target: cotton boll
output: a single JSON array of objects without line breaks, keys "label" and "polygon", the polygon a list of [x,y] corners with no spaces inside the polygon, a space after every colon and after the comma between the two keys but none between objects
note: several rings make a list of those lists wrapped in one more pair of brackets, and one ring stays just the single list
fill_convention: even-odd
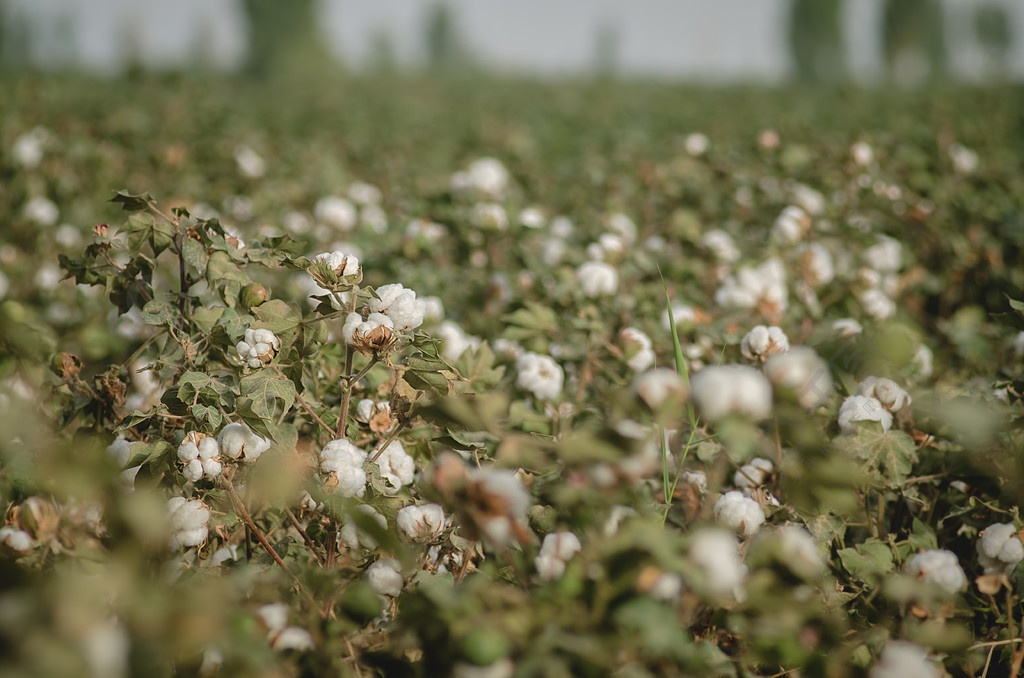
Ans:
[{"label": "cotton boll", "polygon": [[372,356],[379,352],[388,350],[393,344],[395,335],[394,330],[394,323],[391,318],[381,313],[371,313],[364,319],[360,313],[352,312],[347,317],[342,329],[342,336],[347,345],[354,347],[363,355]]},{"label": "cotton boll", "polygon": [[669,368],[656,368],[640,374],[633,382],[638,395],[652,410],[658,410],[669,401],[682,405],[689,393],[688,389],[677,371]]},{"label": "cotton boll", "polygon": [[445,527],[445,517],[442,507],[437,504],[431,503],[418,506],[408,506],[399,510],[396,520],[399,529],[410,541],[423,542],[429,542],[440,536]]},{"label": "cotton boll", "polygon": [[561,394],[564,377],[563,370],[552,357],[529,352],[519,357],[516,363],[517,375],[517,386],[532,393],[536,397],[543,400],[554,400]]},{"label": "cotton boll", "polygon": [[743,565],[740,555],[738,543],[734,534],[715,528],[698,529],[693,535],[688,550],[689,559],[702,571],[708,592],[715,596],[731,596],[737,598],[742,598],[742,585],[748,569]]},{"label": "cotton boll", "polygon": [[515,670],[515,664],[509,657],[503,657],[492,663],[485,666],[480,666],[464,662],[456,662],[453,668],[453,678],[512,678]]},{"label": "cotton boll", "polygon": [[49,227],[53,226],[57,223],[60,212],[56,204],[47,198],[43,197],[35,197],[26,202],[23,208],[23,214],[26,219],[35,223],[40,226]]},{"label": "cotton boll", "polygon": [[131,449],[132,443],[123,438],[119,438],[106,448],[109,455],[114,459],[116,464],[120,467],[124,467],[131,456]]},{"label": "cotton boll", "polygon": [[889,379],[870,376],[865,378],[857,385],[856,395],[875,397],[889,412],[898,412],[911,404],[911,396],[893,381]]},{"label": "cotton boll", "polygon": [[618,273],[614,267],[602,261],[587,261],[577,269],[577,275],[582,293],[587,297],[592,298],[612,295],[617,292],[619,283]]},{"label": "cotton boll", "polygon": [[288,626],[274,634],[271,645],[274,649],[280,651],[292,650],[296,651],[300,651],[313,649],[314,645],[312,638],[307,630],[299,627],[292,626]]},{"label": "cotton boll", "polygon": [[374,205],[380,202],[382,198],[382,193],[379,188],[369,183],[357,181],[352,183],[349,187],[348,192],[349,198],[355,203],[363,206]]},{"label": "cotton boll", "polygon": [[473,161],[469,166],[465,174],[467,188],[475,191],[484,197],[495,200],[503,199],[509,186],[510,177],[508,171],[500,161],[492,157],[485,157]]},{"label": "cotton boll", "polygon": [[479,203],[474,205],[470,216],[470,220],[473,225],[482,230],[489,231],[504,231],[508,229],[508,217],[504,207],[496,203]]},{"label": "cotton boll", "polygon": [[827,402],[833,391],[833,381],[828,364],[810,347],[794,347],[788,352],[769,357],[764,368],[766,376],[777,389],[793,393],[801,406],[810,410],[816,409]]},{"label": "cotton boll", "polygon": [[771,235],[773,240],[784,245],[794,245],[803,239],[810,227],[811,223],[810,216],[800,207],[791,205],[786,207],[776,219],[771,228]]},{"label": "cotton boll", "polygon": [[204,473],[203,466],[203,462],[197,458],[190,461],[185,465],[182,471],[184,477],[191,482],[196,482],[202,478]]},{"label": "cotton boll", "polygon": [[731,529],[740,531],[749,536],[755,532],[765,520],[765,515],[758,502],[745,496],[741,491],[731,491],[724,494],[716,503],[713,509],[714,519]]},{"label": "cotton boll", "polygon": [[481,339],[467,334],[455,323],[451,321],[443,321],[436,331],[436,336],[442,341],[441,350],[444,359],[454,362],[467,350],[475,350],[481,344]]},{"label": "cotton boll", "polygon": [[976,544],[979,562],[986,574],[1003,573],[1009,575],[1020,561],[1024,559],[1024,545],[1021,541],[1019,532],[1013,522],[1004,524],[993,524],[982,531]]},{"label": "cotton boll", "polygon": [[794,524],[788,524],[779,528],[775,534],[780,542],[783,559],[792,565],[797,572],[816,573],[825,571],[827,566],[825,561],[818,549],[815,539],[805,528]]},{"label": "cotton boll", "polygon": [[371,588],[380,595],[395,597],[400,595],[404,584],[404,580],[400,572],[401,568],[400,563],[394,558],[382,558],[371,565],[366,572],[366,578]]},{"label": "cotton boll", "polygon": [[730,414],[737,413],[755,420],[763,419],[770,414],[772,406],[772,390],[771,385],[762,373],[752,367],[741,365],[728,365],[705,368],[691,378],[692,396],[706,420],[713,423],[721,420]]},{"label": "cotton boll", "polygon": [[933,353],[928,346],[921,344],[917,348],[911,360],[911,363],[915,370],[917,377],[925,379],[929,378],[933,371]]},{"label": "cotton boll", "polygon": [[545,218],[542,210],[537,207],[527,207],[522,210],[519,215],[519,221],[524,227],[532,229],[539,229],[545,227]]},{"label": "cotton boll", "polygon": [[862,255],[865,262],[874,270],[884,273],[895,273],[901,268],[902,246],[898,240],[883,235],[878,237],[876,244],[865,250]]},{"label": "cotton boll", "polygon": [[920,552],[909,559],[906,564],[906,570],[910,573],[919,577],[926,582],[934,584],[951,595],[963,590],[967,585],[967,580],[955,554],[950,551],[941,549],[932,549]]},{"label": "cotton boll", "polygon": [[271,603],[260,607],[257,611],[257,615],[266,626],[272,633],[283,629],[287,624],[289,613],[289,606],[285,603]]},{"label": "cotton boll", "polygon": [[755,489],[764,484],[771,475],[774,470],[774,465],[770,460],[759,458],[753,458],[750,463],[742,466],[734,474],[733,479],[733,483],[737,488],[744,489]]},{"label": "cotton boll", "polygon": [[851,318],[844,318],[834,321],[832,327],[833,331],[841,337],[850,337],[863,333],[863,328],[859,322]]},{"label": "cotton boll", "polygon": [[254,179],[262,177],[265,173],[266,169],[266,164],[264,160],[257,152],[247,145],[241,144],[234,148],[234,158],[240,174],[245,178]]},{"label": "cotton boll", "polygon": [[677,328],[686,328],[695,324],[697,317],[696,311],[691,306],[678,302],[673,302],[671,306],[671,321],[669,315],[669,311],[667,308],[662,312],[661,319],[661,326],[666,330],[671,331],[671,322],[674,321]]},{"label": "cotton boll", "polygon": [[351,202],[343,198],[329,196],[321,199],[315,204],[314,215],[317,221],[338,231],[349,231],[357,224],[357,209]]},{"label": "cotton boll", "polygon": [[413,482],[415,470],[415,462],[405,451],[400,441],[394,439],[380,455],[375,462],[379,469],[381,475],[390,485],[384,489],[385,494],[394,495],[403,487],[409,485]]},{"label": "cotton boll", "polygon": [[824,210],[827,203],[825,197],[817,190],[803,184],[796,184],[793,188],[793,197],[795,202],[805,211],[809,214],[815,216],[820,215]]},{"label": "cotton boll", "polygon": [[642,372],[652,365],[655,360],[651,339],[644,333],[638,329],[630,327],[622,330],[619,334],[619,341],[623,351],[623,355],[629,368],[636,372]]},{"label": "cotton boll", "polygon": [[15,552],[22,553],[29,551],[32,546],[32,539],[28,532],[9,526],[5,526],[0,529],[0,543]]},{"label": "cotton boll", "polygon": [[208,436],[203,438],[199,441],[198,452],[198,457],[205,462],[206,461],[219,456],[220,452],[219,446],[215,438]]},{"label": "cotton boll", "polygon": [[[312,261],[324,264],[330,270],[340,279],[359,275],[360,269],[360,263],[359,259],[355,254],[341,250],[333,250],[335,251],[321,253],[312,258]],[[324,287],[317,281],[316,285],[320,290],[328,291],[328,288]]]},{"label": "cotton boll", "polygon": [[466,475],[468,485],[477,504],[486,508],[478,518],[479,526],[482,536],[495,546],[502,547],[512,542],[513,538],[520,538],[530,504],[530,498],[517,475],[509,470],[490,467],[469,469]]},{"label": "cotton boll", "polygon": [[741,352],[743,356],[752,361],[764,361],[768,356],[789,351],[789,341],[782,329],[776,326],[757,325],[744,336],[741,342]]},{"label": "cotton boll", "polygon": [[890,429],[893,419],[892,415],[876,398],[858,395],[847,397],[841,405],[838,417],[838,422],[842,433],[853,434],[859,430],[855,422],[868,421],[880,422],[884,434]]},{"label": "cotton boll", "polygon": [[712,252],[713,256],[721,262],[732,263],[739,260],[741,254],[735,244],[733,239],[727,232],[718,229],[714,229],[706,232],[702,237],[701,243]]},{"label": "cotton boll", "polygon": [[332,488],[334,492],[346,497],[361,497],[364,493],[367,480],[363,464],[368,455],[344,438],[331,441],[324,447],[319,456],[319,468],[322,473],[328,474],[327,487]]},{"label": "cotton boll", "polygon": [[[372,549],[377,547],[377,542],[370,534],[358,527],[354,520],[348,518],[342,526],[340,533],[341,541],[350,548],[355,549],[363,548]],[[370,518],[383,530],[387,530],[387,520],[372,507],[361,503],[355,509]]]},{"label": "cotton boll", "polygon": [[684,146],[688,154],[694,157],[702,156],[707,150],[710,142],[707,136],[701,133],[696,132],[687,135],[684,141]]},{"label": "cotton boll", "polygon": [[958,143],[955,143],[950,145],[947,151],[955,170],[959,174],[966,175],[973,174],[977,169],[979,162],[977,153],[970,149]]},{"label": "cotton boll", "polygon": [[11,149],[11,155],[17,163],[26,169],[35,169],[40,163],[44,155],[45,149],[51,138],[51,134],[46,128],[37,127],[32,130],[17,137]]},{"label": "cotton boll", "polygon": [[230,545],[223,546],[215,551],[211,556],[209,563],[209,565],[215,567],[220,566],[229,561],[238,561],[238,546],[233,544]]},{"label": "cotton boll", "polygon": [[808,244],[800,244],[796,251],[800,258],[800,267],[806,282],[812,287],[817,288],[830,283],[835,277],[835,269],[831,253],[821,245],[816,243]]},{"label": "cotton boll", "polygon": [[855,163],[863,167],[870,165],[874,159],[874,155],[872,147],[865,142],[861,141],[853,144],[850,149],[850,154]]},{"label": "cotton boll", "polygon": [[280,349],[280,341],[273,332],[265,329],[254,329],[250,328],[245,330],[244,339],[236,344],[236,349],[241,359],[251,367],[258,368],[271,362]]},{"label": "cotton boll", "polygon": [[637,227],[634,221],[624,213],[616,212],[608,215],[605,219],[608,229],[621,238],[624,243],[631,244],[636,241],[637,233]]},{"label": "cotton boll", "polygon": [[870,288],[858,294],[858,299],[867,314],[873,318],[880,320],[884,320],[889,318],[895,313],[896,307],[894,302],[881,290],[877,288]]},{"label": "cotton boll", "polygon": [[735,275],[725,279],[715,294],[715,303],[726,308],[759,308],[763,312],[776,314],[784,310],[787,305],[788,292],[785,282],[785,268],[778,259],[770,259],[756,268],[746,267],[740,268]]},{"label": "cotton boll", "polygon": [[392,321],[394,329],[398,331],[410,330],[419,327],[423,322],[426,310],[426,303],[422,300],[416,298],[416,292],[410,289],[405,288],[399,282],[378,287],[375,291],[378,298],[372,298],[367,302],[371,314],[376,313],[384,314]]},{"label": "cotton boll", "polygon": [[210,458],[202,462],[203,475],[212,480],[220,477],[223,470],[222,463],[216,458]]},{"label": "cotton boll", "polygon": [[541,555],[550,555],[563,561],[568,561],[583,548],[577,536],[568,530],[563,532],[551,533],[545,536],[540,551]]},{"label": "cotton boll", "polygon": [[882,650],[879,660],[872,668],[869,674],[870,678],[939,678],[943,675],[932,661],[928,660],[928,650],[924,648],[908,642],[900,641],[889,641]]}]

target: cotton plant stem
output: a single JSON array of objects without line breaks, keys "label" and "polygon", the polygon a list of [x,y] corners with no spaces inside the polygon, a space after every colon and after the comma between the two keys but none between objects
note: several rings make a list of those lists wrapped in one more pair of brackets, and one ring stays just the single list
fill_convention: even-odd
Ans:
[{"label": "cotton plant stem", "polygon": [[294,514],[290,509],[286,509],[286,514],[292,525],[301,536],[308,547],[316,559],[319,565],[324,566],[326,561],[320,554],[315,544],[306,532]]},{"label": "cotton plant stem", "polygon": [[332,436],[334,435],[334,430],[323,421],[311,408],[296,391],[296,399],[305,410],[328,434]]},{"label": "cotton plant stem", "polygon": [[[346,381],[342,398],[338,427],[336,434],[337,438],[345,438],[352,388],[355,382],[347,377],[352,372],[355,350],[352,346],[346,344],[346,356],[344,370]],[[351,292],[351,299],[350,312],[355,314],[358,301],[358,288],[354,287]]]},{"label": "cotton plant stem", "polygon": [[368,460],[372,463],[376,461],[386,449],[397,437],[404,428],[408,425],[408,421],[403,421],[397,427],[380,446],[376,453]]},{"label": "cotton plant stem", "polygon": [[230,481],[227,484],[227,491],[241,517],[263,547],[271,556],[276,563],[287,573],[292,577],[299,589],[307,599],[313,607],[319,609],[316,602],[298,577],[290,570],[267,540],[263,534],[255,524],[252,519]]}]

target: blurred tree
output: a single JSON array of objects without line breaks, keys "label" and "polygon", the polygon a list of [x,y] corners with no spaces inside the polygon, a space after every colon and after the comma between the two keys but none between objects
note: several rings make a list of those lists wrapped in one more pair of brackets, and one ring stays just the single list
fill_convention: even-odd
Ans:
[{"label": "blurred tree", "polygon": [[604,22],[598,27],[595,39],[594,69],[596,76],[606,78],[613,77],[618,68],[619,56],[619,33],[616,25],[611,22]]},{"label": "blurred tree", "polygon": [[437,2],[429,9],[424,24],[424,42],[427,67],[433,70],[451,70],[469,66],[469,53],[461,38],[453,10],[444,2]]},{"label": "blurred tree", "polygon": [[390,33],[385,28],[380,28],[375,32],[371,41],[369,61],[370,70],[380,73],[391,73],[397,70],[398,62],[394,41]]},{"label": "blurred tree", "polygon": [[891,79],[902,84],[919,84],[925,81],[940,79],[946,75],[947,52],[943,6],[941,0],[886,0],[882,15],[883,48],[888,74]]},{"label": "blurred tree", "polygon": [[1011,19],[1004,5],[988,3],[978,5],[974,12],[974,33],[986,56],[990,73],[1000,78],[1005,77],[1010,67],[1010,60],[1014,37],[1011,26]]},{"label": "blurred tree", "polygon": [[846,76],[846,66],[841,24],[843,0],[791,0],[788,39],[792,61],[798,77],[801,81],[818,84],[829,84],[841,82]]},{"label": "blurred tree", "polygon": [[318,0],[243,0],[242,4],[248,23],[248,54],[244,72],[251,76],[262,77],[288,72],[318,70],[325,68],[330,59],[317,28]]}]

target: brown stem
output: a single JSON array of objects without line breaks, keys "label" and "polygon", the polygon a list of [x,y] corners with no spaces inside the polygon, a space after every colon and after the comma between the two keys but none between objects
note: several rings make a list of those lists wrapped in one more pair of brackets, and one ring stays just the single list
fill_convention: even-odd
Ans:
[{"label": "brown stem", "polygon": [[330,436],[334,437],[334,432],[311,408],[296,391],[296,399],[306,411]]},{"label": "brown stem", "polygon": [[369,460],[371,463],[376,461],[390,444],[394,441],[402,430],[409,424],[407,420],[400,423],[396,428],[381,445],[377,451]]},{"label": "brown stem", "polygon": [[299,532],[307,546],[315,557],[319,565],[324,566],[325,562],[312,539],[308,535],[294,514],[290,509],[286,509],[286,514],[293,527]]},{"label": "brown stem", "polygon": [[256,537],[260,543],[278,565],[293,578],[299,589],[313,606],[318,609],[316,602],[298,577],[290,570],[267,540],[263,534],[255,524],[252,519],[230,481],[226,482],[226,489],[236,508],[245,523]]},{"label": "brown stem", "polygon": [[[1009,678],[1017,678],[1024,663],[1024,646],[1019,648],[1014,645],[1011,648],[1011,668]],[[1009,638],[1016,638],[1017,636],[1014,619],[1013,592],[1007,587],[1006,594],[1006,599],[1008,626]]]}]

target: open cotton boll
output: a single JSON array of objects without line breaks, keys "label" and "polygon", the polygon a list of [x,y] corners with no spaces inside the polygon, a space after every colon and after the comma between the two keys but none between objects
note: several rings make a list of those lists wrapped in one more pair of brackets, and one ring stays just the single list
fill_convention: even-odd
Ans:
[{"label": "open cotton boll", "polygon": [[[377,547],[377,542],[370,534],[358,527],[355,521],[350,517],[346,517],[345,521],[340,530],[340,540],[348,547],[354,549],[364,548],[371,549]],[[387,530],[387,522],[386,518],[369,505],[361,504],[354,509],[369,517],[383,530]]]},{"label": "open cotton boll", "polygon": [[849,337],[863,333],[863,327],[858,321],[852,318],[844,318],[834,321],[832,327],[833,331],[841,337]]},{"label": "open cotton boll", "polygon": [[942,549],[933,549],[920,552],[909,559],[906,564],[906,570],[926,582],[934,584],[949,594],[955,594],[967,587],[967,579],[954,552]]},{"label": "open cotton boll", "polygon": [[520,356],[516,361],[517,377],[517,386],[532,393],[536,397],[543,400],[554,400],[560,395],[564,379],[563,370],[553,358],[531,352],[527,352]]},{"label": "open cotton boll", "polygon": [[348,346],[352,346],[363,355],[370,356],[391,346],[395,335],[394,328],[394,323],[391,318],[381,313],[372,313],[364,320],[360,313],[352,312],[347,317],[342,330],[342,336]]},{"label": "open cotton boll", "polygon": [[594,298],[613,295],[617,292],[619,283],[618,273],[614,267],[602,261],[588,261],[579,266],[576,273],[582,293],[587,297]]},{"label": "open cotton boll", "polygon": [[759,458],[753,458],[750,463],[742,466],[734,474],[733,479],[733,483],[737,488],[744,489],[755,489],[763,485],[770,476],[774,470],[774,465],[770,460]]},{"label": "open cotton boll", "polygon": [[308,650],[314,647],[313,639],[308,631],[300,627],[292,626],[288,626],[275,633],[271,642],[273,649],[280,651],[292,650],[299,651]]},{"label": "open cotton boll", "polygon": [[255,179],[261,177],[265,174],[266,164],[264,160],[256,151],[246,144],[238,144],[234,150],[234,157],[238,171],[245,178]]},{"label": "open cotton boll", "polygon": [[708,149],[710,142],[707,136],[699,132],[695,132],[687,135],[684,141],[684,147],[687,153],[694,157],[702,156]]},{"label": "open cotton boll", "polygon": [[381,286],[375,289],[378,298],[371,298],[367,304],[372,314],[377,313],[384,314],[391,320],[396,331],[410,330],[419,327],[423,322],[426,311],[426,304],[422,299],[417,299],[415,290],[405,288],[399,282]]},{"label": "open cotton boll", "polygon": [[221,431],[217,439],[222,453],[232,459],[242,458],[244,462],[254,463],[271,446],[271,442],[254,433],[248,426],[240,422],[228,423]]},{"label": "open cotton boll", "polygon": [[805,243],[799,246],[796,251],[800,258],[800,269],[806,282],[812,287],[816,288],[832,282],[835,277],[835,269],[832,256],[828,250],[820,244],[814,243],[809,244]]},{"label": "open cotton boll", "polygon": [[691,378],[692,395],[705,419],[713,423],[721,420],[733,413],[740,414],[755,420],[763,419],[770,414],[772,406],[772,386],[760,371],[745,365],[726,365],[705,368]]},{"label": "open cotton boll", "polygon": [[132,443],[123,438],[118,438],[106,448],[108,454],[112,457],[119,467],[123,468],[131,457],[131,451]]},{"label": "open cotton boll", "polygon": [[1009,575],[1020,561],[1024,559],[1024,545],[1021,541],[1019,532],[1013,523],[991,525],[981,532],[976,545],[979,562],[986,574],[1005,573]]},{"label": "open cotton boll", "polygon": [[200,545],[206,541],[208,534],[207,524],[210,517],[210,510],[201,500],[187,500],[183,497],[173,497],[168,502],[168,519],[171,532],[170,541],[170,548],[175,549],[181,546],[189,547]]},{"label": "open cotton boll", "polygon": [[0,544],[4,545],[11,550],[16,552],[23,553],[31,549],[32,545],[32,539],[30,534],[24,531],[17,529],[11,526],[5,526],[0,529]]},{"label": "open cotton boll", "polygon": [[667,331],[671,332],[671,324],[673,320],[677,328],[686,328],[695,324],[697,319],[697,313],[691,306],[678,302],[672,302],[671,309],[671,320],[668,308],[661,313],[661,326]]},{"label": "open cotton boll", "polygon": [[495,203],[479,203],[473,206],[470,216],[471,223],[478,228],[485,231],[504,231],[508,229],[509,223],[507,213],[502,205]]},{"label": "open cotton boll", "polygon": [[356,226],[358,215],[356,207],[348,200],[334,196],[326,196],[317,202],[314,209],[314,217],[320,223],[340,231],[348,231]]},{"label": "open cotton boll", "polygon": [[324,486],[345,497],[362,497],[365,492],[367,479],[363,464],[368,455],[346,439],[342,438],[328,442],[319,455],[319,468],[322,473],[329,474]]},{"label": "open cotton boll", "polygon": [[289,613],[289,606],[285,603],[272,603],[261,606],[258,610],[256,614],[271,632],[275,632],[284,628],[287,624]]},{"label": "open cotton boll", "polygon": [[55,225],[59,218],[60,213],[59,209],[55,203],[47,198],[41,197],[35,197],[26,202],[23,208],[23,214],[25,218],[41,226],[50,227]]},{"label": "open cotton boll", "polygon": [[870,678],[939,678],[944,675],[928,657],[928,649],[903,641],[889,641],[884,647],[880,655],[879,660],[871,669],[869,673]]},{"label": "open cotton boll", "polygon": [[619,334],[619,341],[628,367],[634,371],[641,372],[645,370],[653,364],[655,360],[651,339],[644,333],[636,328],[630,327],[622,330]]},{"label": "open cotton boll", "polygon": [[605,219],[606,225],[608,229],[620,237],[625,243],[630,244],[635,243],[637,236],[637,227],[634,221],[626,214],[619,212],[615,212],[607,215]]},{"label": "open cotton boll", "polygon": [[720,261],[727,263],[731,263],[739,260],[741,253],[735,245],[733,238],[725,231],[717,229],[713,229],[704,233],[700,242],[712,252],[713,256]]},{"label": "open cotton boll", "polygon": [[786,352],[770,356],[765,363],[764,370],[769,381],[780,391],[789,391],[794,394],[798,403],[807,410],[814,410],[827,402],[833,391],[833,381],[828,364],[812,349],[808,347],[798,346]]},{"label": "open cotton boll", "polygon": [[729,595],[738,599],[743,598],[742,585],[747,573],[747,568],[742,562],[739,551],[739,545],[735,535],[717,528],[701,528],[694,533],[688,549],[689,560],[698,567],[704,576],[704,583],[709,593],[715,596]]},{"label": "open cotton boll", "polygon": [[640,398],[653,410],[658,410],[668,402],[683,404],[688,396],[689,392],[682,378],[677,371],[669,368],[661,367],[645,372],[637,376],[633,383]]},{"label": "open cotton boll", "polygon": [[236,349],[241,359],[251,367],[258,368],[271,362],[280,349],[280,341],[274,333],[266,329],[251,329],[245,329],[244,339],[236,344]]},{"label": "open cotton boll", "polygon": [[863,251],[862,258],[873,270],[885,273],[895,273],[901,268],[902,246],[900,242],[889,236],[879,235],[876,244]]},{"label": "open cotton boll", "polygon": [[868,421],[874,421],[880,423],[884,434],[889,431],[893,421],[892,415],[876,398],[859,395],[846,397],[841,406],[838,415],[838,422],[842,433],[853,434],[858,430],[857,422]]},{"label": "open cotton boll", "polygon": [[895,303],[885,292],[878,288],[873,287],[859,293],[857,296],[865,312],[874,319],[883,320],[890,318],[895,312],[896,308]]},{"label": "open cotton boll", "polygon": [[534,229],[539,229],[545,227],[546,221],[543,211],[537,207],[531,206],[520,211],[518,218],[520,224],[527,228]]},{"label": "open cotton boll", "polygon": [[413,482],[415,471],[415,463],[412,457],[406,453],[401,442],[394,439],[384,450],[376,460],[376,464],[380,470],[380,474],[390,485],[384,489],[385,494],[394,495],[403,487],[409,485]]},{"label": "open cotton boll", "polygon": [[468,334],[456,323],[447,320],[442,322],[436,331],[436,335],[441,341],[441,351],[444,358],[454,363],[466,350],[474,350],[480,346],[481,339]]},{"label": "open cotton boll", "polygon": [[476,504],[483,509],[477,517],[482,535],[494,546],[503,547],[522,534],[530,505],[530,497],[516,474],[509,470],[490,467],[468,469],[466,479]]},{"label": "open cotton boll", "polygon": [[351,183],[348,189],[348,195],[351,200],[356,203],[363,206],[376,204],[380,202],[382,198],[382,193],[379,188],[371,184],[360,181]]},{"label": "open cotton boll", "polygon": [[444,531],[446,519],[442,507],[434,502],[429,504],[407,506],[399,510],[396,519],[397,526],[406,537],[412,541],[421,542],[429,542],[439,536]]},{"label": "open cotton boll", "polygon": [[383,558],[370,565],[366,572],[366,578],[371,588],[380,595],[395,597],[401,594],[404,582],[399,561],[393,558]]},{"label": "open cotton boll", "polygon": [[806,573],[823,572],[826,568],[826,562],[818,549],[815,539],[804,527],[794,524],[788,524],[780,527],[775,533],[781,544],[782,557],[788,562],[793,564],[795,571]]},{"label": "open cotton boll", "polygon": [[788,293],[785,281],[785,269],[781,261],[773,258],[766,261],[756,268],[746,267],[740,268],[735,275],[725,279],[715,293],[715,303],[725,308],[757,308],[767,313],[778,314],[787,307]]},{"label": "open cotton boll", "polygon": [[850,146],[850,153],[851,157],[856,164],[865,167],[871,164],[874,159],[874,153],[872,148],[867,142],[859,141]]},{"label": "open cotton boll", "polygon": [[472,162],[465,173],[467,187],[490,199],[498,200],[504,197],[509,184],[510,176],[507,169],[498,159],[491,157],[483,157]]},{"label": "open cotton boll", "polygon": [[771,230],[772,239],[783,244],[792,245],[801,241],[811,226],[811,217],[800,207],[792,205],[785,207],[773,224]]},{"label": "open cotton boll", "polygon": [[196,482],[204,476],[203,462],[197,458],[189,461],[183,468],[182,473],[185,478],[191,482]]},{"label": "open cotton boll", "polygon": [[330,252],[326,252],[316,255],[313,259],[314,262],[322,262],[340,278],[356,275],[360,269],[360,261],[354,254],[348,253],[341,250],[335,250]]},{"label": "open cotton boll", "polygon": [[743,356],[752,361],[763,361],[770,355],[789,351],[789,341],[782,329],[776,326],[757,325],[744,336],[741,342],[741,352]]},{"label": "open cotton boll", "polygon": [[731,529],[743,532],[747,536],[752,535],[765,521],[764,512],[758,502],[746,496],[741,491],[735,490],[726,493],[719,498],[713,509],[713,513],[715,520]]},{"label": "open cotton boll", "polygon": [[574,533],[566,531],[546,535],[544,539],[540,550],[534,561],[535,566],[541,579],[545,581],[552,581],[559,578],[564,574],[567,561],[580,551],[582,547],[578,538]]},{"label": "open cotton boll", "polygon": [[873,397],[881,403],[889,412],[897,412],[911,404],[911,396],[891,379],[869,376],[864,378],[858,385],[856,391],[857,395]]}]

